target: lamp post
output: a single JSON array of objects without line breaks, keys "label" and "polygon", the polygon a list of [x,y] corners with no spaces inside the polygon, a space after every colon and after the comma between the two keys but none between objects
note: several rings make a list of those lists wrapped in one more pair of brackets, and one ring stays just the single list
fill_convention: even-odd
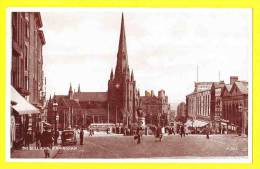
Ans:
[{"label": "lamp post", "polygon": [[192,130],[193,128],[194,120],[195,119],[191,118],[192,126]]},{"label": "lamp post", "polygon": [[[238,120],[239,120],[238,124],[239,128],[238,132],[237,130],[239,137],[242,133],[245,134],[241,131],[243,131],[243,117],[242,119],[243,115],[243,109],[242,105],[239,105],[238,108],[238,110],[241,116],[239,116]],[[241,127],[240,125],[241,122]]]},{"label": "lamp post", "polygon": [[57,137],[56,133],[57,129],[57,122],[59,118],[59,115],[58,117],[57,113],[58,104],[55,99],[53,105],[53,110],[55,114],[55,119],[54,134],[54,145],[57,145]]},{"label": "lamp post", "polygon": [[160,121],[161,115],[162,114],[158,113],[158,124],[160,127]]}]

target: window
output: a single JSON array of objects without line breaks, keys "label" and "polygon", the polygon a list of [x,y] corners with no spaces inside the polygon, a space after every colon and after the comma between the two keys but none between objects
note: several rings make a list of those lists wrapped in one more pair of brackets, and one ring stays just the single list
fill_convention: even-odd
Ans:
[{"label": "window", "polygon": [[15,12],[13,13],[12,14],[12,34],[14,41],[18,42],[16,41],[18,41],[18,36],[17,38],[18,32],[18,26],[17,13]]},{"label": "window", "polygon": [[27,20],[26,23],[26,37],[29,38],[29,24]]},{"label": "window", "polygon": [[24,59],[24,67],[26,72],[27,70],[28,66],[27,68],[28,64],[28,48],[29,47],[25,46]]}]

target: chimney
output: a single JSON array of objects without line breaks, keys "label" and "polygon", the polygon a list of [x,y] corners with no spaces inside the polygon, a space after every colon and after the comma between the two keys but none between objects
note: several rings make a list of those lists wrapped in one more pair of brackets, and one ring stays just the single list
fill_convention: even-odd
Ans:
[{"label": "chimney", "polygon": [[154,94],[154,91],[152,89],[151,91],[151,95],[153,98]]},{"label": "chimney", "polygon": [[238,76],[230,76],[230,84],[233,85],[237,80],[238,82]]},{"label": "chimney", "polygon": [[145,90],[145,96],[151,96],[151,93],[149,91]]},{"label": "chimney", "polygon": [[160,98],[164,98],[165,96],[165,91],[164,90],[160,90],[159,92],[158,90],[158,97]]}]

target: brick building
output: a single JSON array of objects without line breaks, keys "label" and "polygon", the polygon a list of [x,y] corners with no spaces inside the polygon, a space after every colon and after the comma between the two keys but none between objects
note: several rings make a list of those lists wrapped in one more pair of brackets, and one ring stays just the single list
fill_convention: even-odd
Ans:
[{"label": "brick building", "polygon": [[153,91],[151,91],[151,93],[147,91],[145,91],[145,96],[140,96],[140,107],[145,114],[146,125],[147,124],[151,124],[155,125],[159,124],[162,126],[164,126],[168,124],[169,123],[170,109],[170,105],[168,102],[168,95],[167,97],[164,90],[160,90],[159,92],[158,90],[158,96],[155,96]]},{"label": "brick building", "polygon": [[183,102],[182,102],[178,104],[177,109],[177,116],[186,116],[186,104]]},{"label": "brick building", "polygon": [[[195,82],[195,87],[194,92],[186,96],[187,114],[187,118],[193,122],[188,122],[189,124],[194,123],[199,127],[202,127],[208,124],[211,126],[213,132],[217,133],[221,133],[225,130],[235,131],[239,126],[245,134],[247,126],[247,82],[238,81],[238,77],[234,76],[230,76],[230,84],[225,84],[224,81],[216,82]],[[234,92],[235,89],[238,92]]]},{"label": "brick building", "polygon": [[195,87],[194,92],[186,96],[187,114],[188,119],[190,119],[195,123],[197,127],[202,127],[206,125],[209,124],[214,132],[219,132],[219,128],[222,123],[221,122],[222,106],[221,97],[221,93],[225,85],[224,81],[219,81],[221,82],[195,82]]},{"label": "brick building", "polygon": [[136,111],[138,107],[138,93],[136,87],[136,82],[134,78],[134,74],[132,70],[130,75],[130,71],[128,63],[128,56],[126,42],[126,36],[124,22],[124,17],[122,13],[121,28],[119,42],[117,57],[117,62],[114,74],[112,69],[111,71],[110,78],[108,82],[108,87],[107,98],[110,115],[112,122],[118,122],[126,124],[127,126],[132,123],[136,121]]},{"label": "brick building", "polygon": [[227,123],[227,128],[232,131],[234,130],[241,129],[242,134],[247,134],[248,130],[248,82],[243,81],[239,81],[236,77],[235,80],[232,80],[229,85],[226,85],[222,93],[222,98],[223,112],[222,117]]},{"label": "brick building", "polygon": [[[126,125],[130,125],[136,121],[136,111],[138,107],[139,98],[136,88],[136,82],[134,78],[134,72],[129,70],[128,59],[126,41],[126,35],[125,31],[124,18],[123,13],[122,15],[120,33],[118,50],[117,55],[117,62],[115,70],[115,73],[112,69],[110,75],[108,82],[108,90],[103,92],[85,92],[81,91],[79,86],[77,92],[73,91],[71,85],[70,87],[68,95],[56,96],[59,105],[61,104],[64,108],[59,107],[58,110],[62,119],[71,118],[71,123],[66,122],[62,125],[66,128],[67,127],[86,126],[91,123],[100,123],[104,122],[115,123],[120,123]],[[55,116],[50,105],[48,112],[48,121],[52,123]],[[77,123],[72,123],[73,121],[77,121]],[[63,123],[60,120],[59,123]],[[50,104],[52,103],[50,100]],[[62,126],[61,124],[58,125]]]},{"label": "brick building", "polygon": [[[44,78],[43,67],[43,59],[42,48],[45,44],[45,40],[44,35],[42,29],[41,31],[42,23],[41,16],[39,12],[12,12],[12,56],[11,79],[11,84],[13,88],[13,92],[11,94],[11,98],[14,104],[13,105],[12,113],[16,126],[14,130],[16,136],[15,141],[16,142],[23,140],[24,133],[28,130],[32,131],[32,135],[34,136],[34,131],[39,130],[40,127],[41,115],[44,109],[45,99]],[[17,95],[16,91],[22,96],[21,98]]]}]

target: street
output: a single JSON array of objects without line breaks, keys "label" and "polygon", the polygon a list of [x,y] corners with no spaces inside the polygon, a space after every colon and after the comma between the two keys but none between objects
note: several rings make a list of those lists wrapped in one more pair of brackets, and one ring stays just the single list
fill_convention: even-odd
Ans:
[{"label": "street", "polygon": [[97,135],[90,137],[89,136],[85,137],[83,146],[78,144],[72,148],[69,145],[66,150],[66,148],[60,149],[54,158],[134,158],[169,157],[173,158],[188,157],[192,156],[195,157],[205,157],[236,156],[247,156],[248,145],[246,137],[241,137],[234,135],[210,135],[210,139],[206,139],[206,135],[189,135],[182,138],[178,135],[164,135],[162,142],[156,141],[155,140],[154,136],[143,136],[143,140],[141,144],[136,144],[133,139],[133,136],[114,136],[103,135],[96,136]]}]

